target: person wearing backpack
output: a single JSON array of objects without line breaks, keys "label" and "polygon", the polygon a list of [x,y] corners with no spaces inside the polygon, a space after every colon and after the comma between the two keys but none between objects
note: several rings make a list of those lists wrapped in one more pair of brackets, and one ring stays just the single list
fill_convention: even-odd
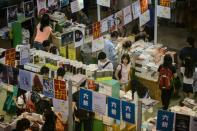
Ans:
[{"label": "person wearing backpack", "polygon": [[160,65],[158,70],[159,74],[159,87],[161,90],[161,99],[163,107],[163,110],[167,110],[169,106],[170,102],[170,100],[172,92],[173,84],[171,83],[174,77],[176,77],[176,70],[175,66],[172,65],[172,57],[168,54],[164,56],[164,61],[162,65]]},{"label": "person wearing backpack", "polygon": [[100,52],[98,55],[98,69],[101,70],[108,70],[113,71],[113,64],[109,61],[111,60],[108,60],[105,53],[104,52]]},{"label": "person wearing backpack", "polygon": [[183,77],[183,87],[184,97],[191,97],[193,93],[193,86],[192,84],[194,83],[194,79],[193,78],[195,70],[195,66],[192,58],[190,57],[186,57],[184,60],[184,66],[180,68],[181,73]]},{"label": "person wearing backpack", "polygon": [[116,80],[118,80],[122,86],[123,90],[125,90],[125,86],[127,86],[129,81],[130,81],[130,69],[131,71],[130,56],[128,54],[124,54],[121,58],[121,64],[119,64],[115,72],[115,76]]}]

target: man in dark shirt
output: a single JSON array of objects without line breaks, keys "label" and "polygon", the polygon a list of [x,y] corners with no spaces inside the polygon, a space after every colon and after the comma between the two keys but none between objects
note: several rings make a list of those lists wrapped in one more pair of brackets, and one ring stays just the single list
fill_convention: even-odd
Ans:
[{"label": "man in dark shirt", "polygon": [[195,39],[192,37],[188,37],[187,39],[187,43],[190,45],[188,47],[184,47],[183,50],[182,48],[179,54],[179,58],[181,59],[182,63],[183,65],[184,63],[184,59],[187,57],[191,57],[193,60],[196,66],[197,64],[197,48],[195,48]]}]

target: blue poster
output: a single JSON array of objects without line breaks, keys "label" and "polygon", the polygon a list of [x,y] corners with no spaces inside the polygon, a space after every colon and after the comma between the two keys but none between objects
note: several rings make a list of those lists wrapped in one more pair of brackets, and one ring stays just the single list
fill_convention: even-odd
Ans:
[{"label": "blue poster", "polygon": [[120,120],[120,100],[110,97],[109,96],[107,100],[108,106],[108,116],[115,119]]},{"label": "blue poster", "polygon": [[19,80],[20,88],[27,91],[32,91],[32,80],[31,82],[32,73],[28,71],[24,70],[19,70]]},{"label": "blue poster", "polygon": [[174,113],[161,110],[158,111],[157,120],[157,130],[166,131],[172,131],[173,129],[174,117]]},{"label": "blue poster", "polygon": [[47,78],[44,77],[43,80],[43,94],[48,97],[53,98],[54,98],[54,92],[53,83],[53,79]]},{"label": "blue poster", "polygon": [[80,91],[79,95],[80,93],[79,98],[79,108],[82,109],[90,111],[92,111],[92,106],[93,104],[92,103],[93,99],[92,101],[93,96],[92,98],[93,94],[92,96],[92,91],[83,89],[80,89]]},{"label": "blue poster", "polygon": [[122,101],[122,119],[127,122],[130,123],[136,124],[135,123],[135,104],[124,101]]}]

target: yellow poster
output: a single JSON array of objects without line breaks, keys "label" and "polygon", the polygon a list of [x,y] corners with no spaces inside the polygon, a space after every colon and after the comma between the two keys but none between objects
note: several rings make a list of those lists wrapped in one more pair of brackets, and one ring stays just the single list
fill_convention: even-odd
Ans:
[{"label": "yellow poster", "polygon": [[73,44],[71,45],[69,45],[68,48],[68,59],[72,60],[76,60],[76,50]]}]

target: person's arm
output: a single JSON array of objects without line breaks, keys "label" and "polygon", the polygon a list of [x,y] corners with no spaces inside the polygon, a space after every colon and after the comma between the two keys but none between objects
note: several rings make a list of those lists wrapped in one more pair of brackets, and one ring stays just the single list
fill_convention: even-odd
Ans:
[{"label": "person's arm", "polygon": [[118,75],[121,67],[120,66],[119,64],[115,72],[115,78],[120,82],[119,76]]}]

